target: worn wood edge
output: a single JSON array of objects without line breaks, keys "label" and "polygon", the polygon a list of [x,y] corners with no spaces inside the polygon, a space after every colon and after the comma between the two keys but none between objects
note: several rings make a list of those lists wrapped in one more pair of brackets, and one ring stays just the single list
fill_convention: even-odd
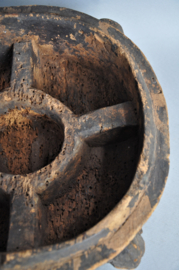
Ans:
[{"label": "worn wood edge", "polygon": [[[158,201],[160,199],[158,196]],[[160,196],[161,198],[162,193]],[[155,208],[157,205],[156,203]],[[150,215],[149,213],[148,218]],[[166,178],[167,178],[167,177],[166,176]],[[152,210],[151,209],[151,211],[152,211]],[[129,242],[130,242],[130,241],[129,240]],[[119,253],[119,252],[118,251],[118,253]],[[91,267],[91,269],[92,269],[92,268]]]}]

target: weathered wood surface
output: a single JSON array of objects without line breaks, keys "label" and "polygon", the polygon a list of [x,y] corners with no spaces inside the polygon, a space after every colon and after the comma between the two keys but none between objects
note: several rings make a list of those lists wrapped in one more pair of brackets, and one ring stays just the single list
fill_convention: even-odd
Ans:
[{"label": "weathered wood surface", "polygon": [[[61,8],[32,6],[0,9],[0,58],[1,62],[0,79],[0,116],[1,120],[0,143],[1,198],[0,203],[1,219],[0,236],[2,240],[0,258],[3,269],[93,269],[115,257],[130,244],[157,205],[165,184],[168,172],[169,143],[167,110],[162,90],[152,69],[142,53],[123,33],[122,28],[111,21],[99,20],[78,12]],[[9,231],[5,228],[10,224]]]}]

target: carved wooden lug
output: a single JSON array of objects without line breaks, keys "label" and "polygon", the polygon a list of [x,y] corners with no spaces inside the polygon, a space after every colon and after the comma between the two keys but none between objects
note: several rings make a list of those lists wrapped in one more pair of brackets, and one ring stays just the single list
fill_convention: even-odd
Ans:
[{"label": "carved wooden lug", "polygon": [[110,262],[113,266],[119,269],[133,269],[137,268],[145,251],[145,244],[143,238],[141,237],[141,233],[138,233],[135,237],[125,249],[117,256],[112,260]]}]

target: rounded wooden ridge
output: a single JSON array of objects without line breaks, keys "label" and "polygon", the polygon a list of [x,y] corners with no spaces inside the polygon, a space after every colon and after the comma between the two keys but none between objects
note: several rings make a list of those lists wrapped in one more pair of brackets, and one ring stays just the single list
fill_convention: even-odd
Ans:
[{"label": "rounded wooden ridge", "polygon": [[140,50],[125,35],[120,25],[108,19],[98,20],[85,14],[65,8],[38,6],[0,8],[0,11],[0,182],[0,261],[1,269],[72,269],[77,270],[94,269],[117,256],[134,238],[154,210],[159,201],[167,179],[169,164],[169,138],[167,108],[161,87],[150,65]]}]

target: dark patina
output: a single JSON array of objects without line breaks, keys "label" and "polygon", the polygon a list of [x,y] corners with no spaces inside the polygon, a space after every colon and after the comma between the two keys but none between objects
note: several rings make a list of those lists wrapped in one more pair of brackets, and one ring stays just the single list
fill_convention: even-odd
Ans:
[{"label": "dark patina", "polygon": [[0,11],[0,144],[0,259],[1,269],[64,269],[76,270],[93,269],[107,262],[111,262],[114,266],[128,269],[137,267],[144,252],[144,243],[141,236],[141,228],[155,208],[162,194],[168,173],[169,161],[169,142],[167,110],[162,90],[151,67],[142,53],[124,34],[120,25],[108,19],[99,20],[79,12],[63,8],[40,6],[1,8]]}]

